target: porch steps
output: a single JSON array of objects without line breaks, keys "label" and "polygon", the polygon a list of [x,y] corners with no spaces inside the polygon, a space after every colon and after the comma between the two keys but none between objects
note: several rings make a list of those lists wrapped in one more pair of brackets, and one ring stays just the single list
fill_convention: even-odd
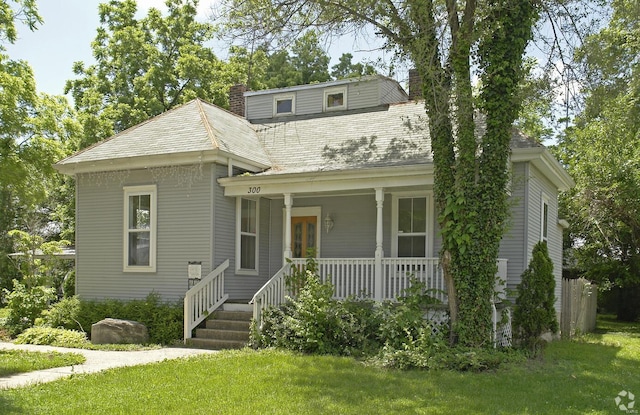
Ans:
[{"label": "porch steps", "polygon": [[202,327],[195,329],[195,337],[188,339],[187,344],[196,347],[216,350],[227,349],[239,349],[245,347],[249,339],[250,327],[250,323],[253,316],[252,309],[248,304],[234,303],[225,303],[220,310],[216,310],[204,323]]}]

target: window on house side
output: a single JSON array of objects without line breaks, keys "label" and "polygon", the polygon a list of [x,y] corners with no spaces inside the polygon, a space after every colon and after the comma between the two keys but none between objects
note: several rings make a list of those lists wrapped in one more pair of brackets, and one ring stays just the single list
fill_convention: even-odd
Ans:
[{"label": "window on house side", "polygon": [[156,213],[157,189],[155,185],[149,186],[133,186],[124,188],[124,216],[125,220],[124,229],[124,272],[156,272],[156,234],[157,220]]},{"label": "window on house side", "polygon": [[549,208],[548,199],[545,197],[543,197],[541,212],[541,241],[547,241],[548,237],[548,224]]},{"label": "window on house side", "polygon": [[400,198],[398,201],[398,257],[425,257],[426,251],[427,219],[427,201],[426,197],[416,197],[414,198]]},{"label": "window on house side", "polygon": [[324,110],[326,111],[346,109],[346,88],[340,88],[336,89],[330,89],[325,92],[324,97]]},{"label": "window on house side", "polygon": [[250,199],[240,199],[240,213],[238,253],[239,261],[239,269],[246,271],[257,271],[257,241],[258,217],[257,213],[258,209],[258,202]]}]

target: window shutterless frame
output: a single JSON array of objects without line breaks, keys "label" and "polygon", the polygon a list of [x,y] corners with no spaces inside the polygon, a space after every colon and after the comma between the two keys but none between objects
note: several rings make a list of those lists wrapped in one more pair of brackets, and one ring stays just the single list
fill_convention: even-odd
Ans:
[{"label": "window shutterless frame", "polygon": [[329,88],[324,91],[323,110],[325,112],[329,111],[346,110],[347,108],[347,87],[339,87],[337,88]]},{"label": "window shutterless frame", "polygon": [[123,272],[156,272],[157,220],[157,185],[146,185],[144,186],[127,186],[123,188],[124,193],[123,238]]},{"label": "window shutterless frame", "polygon": [[274,96],[273,101],[273,113],[274,117],[278,116],[295,115],[295,94],[282,94]]},{"label": "window shutterless frame", "polygon": [[236,273],[244,275],[258,275],[258,254],[259,240],[258,236],[259,222],[259,200],[238,197],[236,204]]}]

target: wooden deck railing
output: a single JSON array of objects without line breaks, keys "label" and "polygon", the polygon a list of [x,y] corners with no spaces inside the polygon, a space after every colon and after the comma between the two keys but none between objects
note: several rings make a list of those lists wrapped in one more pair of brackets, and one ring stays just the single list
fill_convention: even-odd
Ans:
[{"label": "wooden deck railing", "polygon": [[184,337],[185,341],[192,337],[192,330],[210,314],[223,304],[228,299],[228,295],[224,291],[224,271],[229,267],[229,261],[228,259],[219,266],[199,282],[186,292],[184,299]]},{"label": "wooden deck railing", "polygon": [[[375,296],[375,268],[376,262],[374,258],[317,258],[316,262],[318,267],[318,274],[323,282],[330,281],[334,287],[334,299],[344,299],[350,296],[396,301],[410,285],[413,278],[424,283],[431,295],[443,303],[447,303],[446,287],[442,270],[438,258],[383,258],[381,271],[382,285],[382,291],[379,296]],[[285,282],[285,277],[290,274],[292,266],[302,267],[305,263],[306,259],[294,259],[275,274],[254,296],[251,302],[254,308],[254,319],[261,324],[262,311],[271,306],[277,306],[283,303],[288,293]],[[496,291],[504,290],[504,281],[506,281],[507,260],[499,258]]]}]

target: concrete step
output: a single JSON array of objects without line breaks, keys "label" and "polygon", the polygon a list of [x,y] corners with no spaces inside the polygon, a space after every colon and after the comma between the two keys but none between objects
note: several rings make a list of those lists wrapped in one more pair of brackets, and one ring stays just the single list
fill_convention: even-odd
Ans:
[{"label": "concrete step", "polygon": [[234,349],[240,349],[246,346],[246,342],[244,341],[222,340],[202,338],[191,338],[187,340],[186,344],[190,346],[200,348],[213,350]]},{"label": "concrete step", "polygon": [[220,310],[216,310],[208,319],[221,320],[248,321],[252,321],[251,320],[253,316],[252,312],[244,311],[234,311]]},{"label": "concrete step", "polygon": [[226,330],[243,331],[249,332],[250,328],[250,321],[238,320],[230,320],[212,319],[208,319],[205,323],[205,328],[210,329]]},{"label": "concrete step", "polygon": [[253,312],[253,305],[249,304],[249,300],[244,301],[242,300],[243,301],[231,302],[227,302],[222,305],[222,310],[229,311],[240,311]]},{"label": "concrete step", "polygon": [[225,340],[234,341],[240,341],[247,342],[249,339],[249,331],[219,330],[215,329],[199,328],[196,331],[195,336],[196,338],[207,339]]}]

